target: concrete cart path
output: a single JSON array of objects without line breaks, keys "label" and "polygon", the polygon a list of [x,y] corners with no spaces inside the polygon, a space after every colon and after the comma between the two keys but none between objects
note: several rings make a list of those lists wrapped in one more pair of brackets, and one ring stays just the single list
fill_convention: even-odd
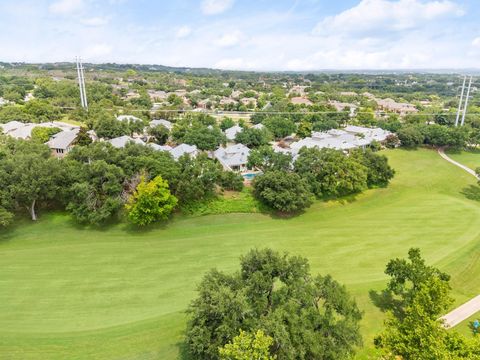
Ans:
[{"label": "concrete cart path", "polygon": [[471,316],[480,311],[480,294],[474,298],[445,315],[441,319],[445,320],[445,327],[453,327],[457,325]]}]

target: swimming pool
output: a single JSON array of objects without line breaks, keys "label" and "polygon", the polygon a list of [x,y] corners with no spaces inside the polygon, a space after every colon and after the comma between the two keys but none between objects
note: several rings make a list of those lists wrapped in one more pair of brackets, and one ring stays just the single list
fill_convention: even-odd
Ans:
[{"label": "swimming pool", "polygon": [[257,176],[261,174],[261,172],[248,172],[250,173],[245,173],[241,175],[243,176],[245,180],[250,180],[250,181],[254,179]]}]

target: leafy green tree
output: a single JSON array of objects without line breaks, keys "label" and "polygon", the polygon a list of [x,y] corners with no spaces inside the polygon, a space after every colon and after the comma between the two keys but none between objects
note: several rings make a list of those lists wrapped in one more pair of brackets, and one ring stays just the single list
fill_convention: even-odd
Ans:
[{"label": "leafy green tree", "polygon": [[367,188],[367,168],[351,157],[345,155],[340,151],[330,149],[302,148],[297,159],[294,164],[295,172],[307,181],[313,193],[318,197],[334,198],[360,192]]},{"label": "leafy green tree", "polygon": [[86,146],[92,143],[92,140],[88,133],[86,128],[82,126],[79,131],[75,140],[75,144],[81,146]]},{"label": "leafy green tree", "polygon": [[352,158],[356,160],[365,166],[367,170],[367,183],[368,187],[379,186],[384,186],[388,185],[389,181],[394,177],[395,171],[390,167],[388,163],[388,159],[385,155],[381,155],[376,153],[369,149],[361,150],[363,149],[357,149],[351,152]]},{"label": "leafy green tree", "polygon": [[294,213],[299,212],[309,207],[312,203],[312,194],[306,181],[297,174],[289,172],[279,171],[269,171],[255,178],[253,182],[254,196],[266,204],[274,209],[284,213]]},{"label": "leafy green tree", "polygon": [[233,127],[235,125],[235,121],[232,118],[228,117],[224,117],[221,122],[220,124],[220,128],[223,132],[224,131],[229,128]]},{"label": "leafy green tree", "polygon": [[382,293],[382,299],[379,303],[382,310],[388,310],[388,316],[385,325],[385,329],[375,340],[375,344],[382,352],[385,359],[425,360],[480,359],[480,340],[470,341],[457,334],[448,332],[438,318],[447,310],[452,301],[450,295],[449,276],[438,269],[427,265],[421,256],[420,250],[411,248],[408,253],[408,259],[394,259],[388,262],[385,273],[391,277],[387,287]]},{"label": "leafy green tree", "polygon": [[78,222],[90,224],[98,224],[103,222],[115,215],[122,206],[123,202],[121,197],[123,188],[124,174],[122,169],[112,164],[108,164],[102,160],[98,160],[85,164],[81,164],[82,169],[79,173],[80,177],[74,181],[70,188],[70,198],[66,209],[71,213]]},{"label": "leafy green tree", "polygon": [[359,325],[361,314],[354,300],[350,297],[345,288],[329,276],[311,276],[307,259],[279,253],[269,249],[251,251],[241,258],[241,270],[233,274],[225,274],[213,269],[205,275],[198,289],[198,296],[192,303],[189,309],[191,315],[187,331],[187,342],[191,353],[195,359],[220,359],[218,349],[233,341],[241,329],[250,333],[260,330],[273,339],[273,345],[268,347],[270,356],[276,356],[279,360],[296,359],[344,359],[352,355],[356,346],[361,344]]},{"label": "leafy green tree", "polygon": [[265,128],[261,129],[251,128],[245,128],[240,132],[236,134],[235,141],[238,143],[240,143],[250,148],[254,148],[265,145],[268,145],[271,140],[272,140],[272,136],[270,132]]},{"label": "leafy green tree", "polygon": [[96,133],[98,137],[108,139],[119,137],[130,133],[129,124],[125,122],[117,120],[113,115],[106,112],[100,112],[93,117],[93,129]]},{"label": "leafy green tree", "polygon": [[56,127],[43,127],[39,126],[32,129],[31,135],[31,139],[40,143],[44,143],[48,141],[52,136],[60,132],[62,130]]},{"label": "leafy green tree", "polygon": [[403,127],[397,131],[397,136],[400,141],[402,146],[412,148],[414,148],[424,143],[425,138],[421,131],[416,127],[410,125]]},{"label": "leafy green tree", "polygon": [[25,110],[28,114],[32,115],[36,122],[40,123],[42,122],[57,121],[61,119],[61,112],[59,108],[50,104],[47,100],[34,99],[27,102],[25,106]]},{"label": "leafy green tree", "polygon": [[6,123],[12,121],[17,121],[25,123],[32,122],[36,119],[32,115],[26,112],[24,106],[10,105],[8,106],[4,106],[0,107],[0,123]]},{"label": "leafy green tree", "polygon": [[282,153],[276,152],[269,146],[263,146],[252,150],[249,155],[248,160],[247,166],[250,168],[256,168],[264,172],[274,170],[280,170],[287,171],[291,169],[292,158],[291,155]]},{"label": "leafy green tree", "polygon": [[280,139],[290,135],[295,132],[296,128],[295,123],[290,119],[286,117],[275,115],[277,116],[273,116],[266,118],[262,123],[269,129],[276,139]]},{"label": "leafy green tree", "polygon": [[170,132],[169,131],[165,126],[161,125],[156,125],[158,126],[150,127],[148,129],[148,134],[153,137],[155,143],[162,145],[164,145],[167,141],[169,137]]},{"label": "leafy green tree", "polygon": [[230,171],[222,171],[220,174],[218,182],[221,187],[226,190],[236,191],[240,191],[243,189],[244,185],[244,179],[240,174]]},{"label": "leafy green tree", "polygon": [[305,138],[311,136],[312,130],[313,130],[313,126],[311,122],[304,120],[303,121],[299,123],[296,133],[297,136],[301,138]]},{"label": "leafy green tree", "polygon": [[218,127],[214,126],[207,126],[200,124],[194,124],[188,128],[183,139],[184,142],[191,145],[195,145],[201,150],[214,150],[218,148],[220,144],[225,144],[226,140],[225,136]]},{"label": "leafy green tree", "polygon": [[211,196],[215,193],[215,186],[219,178],[221,170],[218,165],[208,158],[207,154],[201,154],[195,158],[191,158],[187,155],[182,156],[178,161],[179,169],[179,173],[177,177],[174,194],[178,198],[180,203],[184,204],[192,201],[205,199]]},{"label": "leafy green tree", "polygon": [[276,356],[270,355],[270,348],[273,344],[273,338],[267,335],[261,330],[254,333],[250,333],[240,330],[240,334],[234,338],[232,342],[227,344],[219,349],[220,360],[275,360]]},{"label": "leafy green tree", "polygon": [[11,152],[0,163],[0,177],[2,180],[3,193],[12,207],[23,208],[27,208],[31,216],[32,220],[37,220],[36,209],[39,204],[54,199],[59,190],[57,180],[57,174],[60,173],[61,163],[56,159],[50,158],[50,151],[47,146],[28,141],[16,141],[12,143]]},{"label": "leafy green tree", "polygon": [[143,175],[134,193],[130,198],[126,206],[129,220],[135,225],[144,226],[157,221],[166,220],[172,212],[178,202],[175,196],[170,193],[168,182],[164,180],[159,176],[148,182],[146,181]]},{"label": "leafy green tree", "polygon": [[14,215],[12,213],[1,207],[0,208],[0,227],[6,227],[10,225],[12,223]]}]

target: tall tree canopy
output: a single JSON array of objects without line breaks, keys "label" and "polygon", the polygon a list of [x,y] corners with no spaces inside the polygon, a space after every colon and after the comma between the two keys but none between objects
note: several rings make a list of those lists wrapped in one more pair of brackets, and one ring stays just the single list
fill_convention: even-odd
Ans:
[{"label": "tall tree canopy", "polygon": [[276,356],[279,360],[288,359],[344,359],[352,355],[356,346],[361,344],[359,325],[361,314],[354,300],[350,297],[345,288],[329,276],[311,276],[307,259],[279,253],[269,249],[251,251],[241,258],[241,267],[239,272],[230,275],[214,270],[206,274],[198,289],[199,295],[192,303],[189,310],[191,317],[188,325],[187,341],[191,354],[197,359],[219,359],[218,349],[233,340],[241,330],[252,332],[260,330],[273,339],[273,344],[269,347],[271,356]]}]

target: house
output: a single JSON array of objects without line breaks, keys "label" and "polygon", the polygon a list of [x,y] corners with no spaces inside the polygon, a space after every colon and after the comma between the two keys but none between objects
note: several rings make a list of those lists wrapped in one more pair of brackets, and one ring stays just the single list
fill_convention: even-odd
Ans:
[{"label": "house", "polygon": [[290,99],[290,102],[295,105],[303,105],[310,106],[314,104],[308,99],[304,97],[294,97]]},{"label": "house", "polygon": [[146,143],[139,139],[135,139],[129,136],[125,135],[120,137],[114,138],[108,141],[113,147],[118,148],[124,148],[128,143],[132,143],[142,145],[146,145],[144,144]]},{"label": "house", "polygon": [[327,148],[346,151],[355,148],[364,147],[375,141],[379,142],[383,142],[391,133],[380,128],[368,128],[356,126],[348,126],[342,129],[332,129],[326,132],[312,132],[311,136],[291,144],[290,147],[293,152],[298,152],[302,147],[313,148]]},{"label": "house", "polygon": [[116,117],[119,121],[131,123],[129,122],[138,122],[136,121],[142,122],[143,120],[139,118],[132,115],[120,115]]},{"label": "house", "polygon": [[230,141],[234,141],[236,137],[237,134],[243,131],[243,128],[238,125],[234,125],[234,126],[229,128],[225,130],[225,134],[228,140]]},{"label": "house", "polygon": [[289,94],[296,94],[300,95],[300,97],[304,96],[306,92],[306,89],[310,86],[305,86],[298,85],[294,86],[290,89]]},{"label": "house", "polygon": [[56,122],[34,123],[23,123],[16,121],[12,121],[2,125],[3,133],[17,139],[22,139],[26,140],[31,138],[32,130],[37,127],[58,128],[62,130],[72,130],[80,127],[61,122]]},{"label": "house", "polygon": [[252,105],[250,106],[256,107],[257,105],[257,99],[255,98],[243,98],[239,100],[243,105],[248,106]]},{"label": "house", "polygon": [[157,90],[148,90],[148,94],[151,100],[154,101],[161,101],[166,100],[168,96],[166,92],[165,91]]},{"label": "house", "polygon": [[172,147],[167,145],[159,145],[155,143],[148,143],[147,145],[153,149],[157,151],[165,151],[170,152],[172,149]]},{"label": "house", "polygon": [[222,98],[219,102],[220,105],[234,105],[238,102],[237,101],[231,98],[227,98],[229,97],[225,98]]},{"label": "house", "polygon": [[221,147],[214,151],[214,158],[218,160],[225,170],[234,171],[243,171],[247,170],[248,157],[250,153],[250,149],[242,144],[237,144],[231,145],[225,148]]},{"label": "house", "polygon": [[355,92],[347,91],[343,92],[340,92],[340,95],[343,96],[355,96],[359,95]]},{"label": "house", "polygon": [[350,103],[345,103],[334,100],[330,100],[332,101],[329,101],[329,105],[333,106],[336,110],[336,111],[341,112],[348,108],[349,108],[350,112],[350,116],[352,116],[353,117],[358,106],[354,104]]},{"label": "house", "polygon": [[391,111],[397,113],[401,115],[404,115],[418,112],[418,109],[414,106],[416,105],[405,103],[399,103],[392,99],[388,98],[386,99],[376,99],[376,101],[380,110],[389,111]]},{"label": "house", "polygon": [[211,108],[212,104],[212,101],[209,99],[204,99],[197,102],[197,108],[202,109],[206,109]]},{"label": "house", "polygon": [[177,160],[182,156],[186,154],[191,157],[196,157],[198,154],[198,150],[196,146],[196,145],[181,144],[170,150],[170,152],[175,160]]},{"label": "house", "polygon": [[26,125],[24,123],[17,121],[11,121],[9,122],[4,124],[0,124],[0,128],[2,128],[4,134],[6,134],[13,130],[17,129]]},{"label": "house", "polygon": [[265,127],[262,123],[258,123],[260,124],[257,124],[253,126],[252,127],[252,128],[260,130],[265,128]]},{"label": "house", "polygon": [[72,130],[65,130],[58,133],[52,136],[52,137],[46,144],[52,151],[53,156],[61,158],[65,156],[73,147],[76,139],[81,128],[77,128]]},{"label": "house", "polygon": [[1,106],[5,105],[9,103],[10,102],[2,97],[0,97],[0,106]]},{"label": "house", "polygon": [[149,127],[155,127],[161,125],[168,129],[170,131],[172,130],[173,126],[173,125],[170,121],[162,119],[155,119],[150,122]]}]

